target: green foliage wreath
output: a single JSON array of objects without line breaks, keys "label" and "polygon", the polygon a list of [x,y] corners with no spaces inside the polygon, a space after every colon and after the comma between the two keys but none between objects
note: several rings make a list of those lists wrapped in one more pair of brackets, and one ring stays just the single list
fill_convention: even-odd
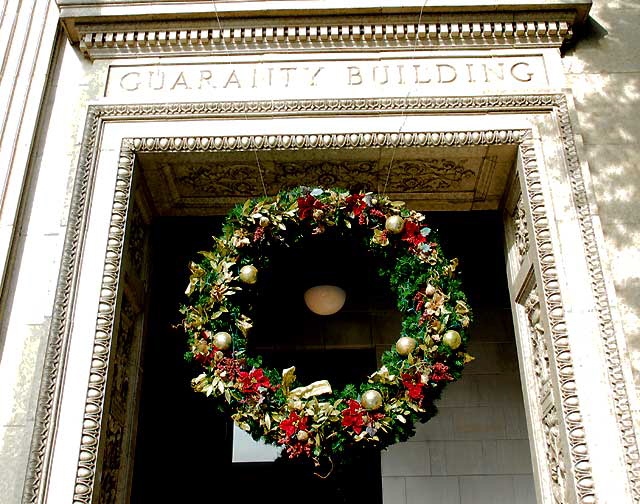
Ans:
[{"label": "green foliage wreath", "polygon": [[[218,400],[219,406],[256,439],[284,446],[289,458],[310,457],[318,465],[325,459],[341,461],[354,448],[367,447],[383,448],[398,441],[406,440],[414,431],[414,422],[429,420],[436,412],[435,403],[446,383],[458,379],[465,364],[472,359],[465,351],[471,314],[456,274],[457,260],[447,260],[422,214],[405,208],[404,204],[380,195],[301,187],[275,196],[249,200],[233,209],[227,216],[221,237],[215,238],[213,250],[201,252],[202,260],[190,263],[191,277],[186,291],[191,303],[181,307],[184,328],[188,336],[190,348],[185,357],[202,365],[204,371],[191,382],[194,389]],[[246,355],[247,339],[252,330],[257,286],[272,254],[279,249],[310,240],[323,233],[333,233],[341,239],[359,240],[367,251],[381,259],[380,276],[388,281],[397,298],[397,307],[403,316],[402,329],[396,345],[383,354],[381,367],[362,383],[334,391],[326,379],[304,386],[296,381],[294,366],[282,371],[263,367],[261,358]]]}]

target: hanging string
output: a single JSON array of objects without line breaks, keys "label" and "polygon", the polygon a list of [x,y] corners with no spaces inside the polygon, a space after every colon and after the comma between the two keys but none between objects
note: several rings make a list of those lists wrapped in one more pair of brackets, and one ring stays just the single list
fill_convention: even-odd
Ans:
[{"label": "hanging string", "polygon": [[[397,143],[392,150],[391,158],[389,163],[385,182],[383,192],[382,194],[386,195],[387,188],[390,177],[392,166],[395,158],[395,154],[397,149]],[[408,117],[407,112],[405,107],[402,112],[401,118],[402,122],[398,131],[398,135],[400,135],[406,124]],[[418,30],[423,16],[424,9],[428,1],[429,0],[424,0],[420,10],[417,25]],[[417,51],[417,49],[419,38],[418,31],[417,30],[414,43],[413,52],[414,58]],[[405,98],[405,102],[406,102],[414,89],[409,89]]]},{"label": "hanging string", "polygon": [[[260,180],[263,190],[265,198],[268,196],[265,182],[262,168],[257,151],[254,149],[253,151]],[[223,28],[220,19],[217,7],[216,0],[212,0],[214,8],[218,28],[221,34],[223,33]],[[223,35],[221,38],[222,42],[227,55],[229,57],[231,56],[231,52],[226,43]],[[250,121],[248,115],[245,110],[244,114],[244,118],[246,121]]]}]

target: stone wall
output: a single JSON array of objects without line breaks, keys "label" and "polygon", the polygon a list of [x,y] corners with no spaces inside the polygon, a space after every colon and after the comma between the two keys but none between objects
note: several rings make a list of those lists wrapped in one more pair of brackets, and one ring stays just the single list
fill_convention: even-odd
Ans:
[{"label": "stone wall", "polygon": [[637,31],[640,20],[640,3],[634,0],[594,1],[588,26],[577,33],[577,40],[566,52],[563,59],[567,82],[575,98],[579,124],[584,144],[584,153],[588,162],[609,261],[623,325],[633,364],[636,387],[640,386],[640,266],[640,206],[638,202],[640,169],[637,161],[640,144],[640,124],[638,120],[640,101],[640,45]]},{"label": "stone wall", "polygon": [[418,426],[416,434],[409,441],[392,446],[382,454],[384,504],[423,504],[432,502],[442,504],[532,504],[536,502],[534,489],[528,437],[510,310],[498,307],[474,306],[476,317],[472,330],[472,342],[468,351],[478,359],[469,364],[462,379],[448,386],[439,405],[439,415],[429,422]]}]

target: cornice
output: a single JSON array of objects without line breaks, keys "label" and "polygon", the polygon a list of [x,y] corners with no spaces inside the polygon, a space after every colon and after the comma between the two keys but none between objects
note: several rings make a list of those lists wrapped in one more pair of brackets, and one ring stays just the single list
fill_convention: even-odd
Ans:
[{"label": "cornice", "polygon": [[286,53],[294,50],[333,52],[352,50],[364,50],[387,51],[407,49],[438,48],[462,49],[484,47],[558,47],[572,35],[570,24],[571,14],[557,14],[549,20],[537,19],[493,20],[489,17],[481,17],[474,20],[459,20],[416,23],[416,19],[381,22],[372,19],[367,22],[335,19],[331,24],[319,21],[306,25],[292,23],[254,24],[249,22],[218,25],[217,21],[173,23],[164,26],[157,23],[146,25],[77,25],[80,49],[90,59],[191,54]]},{"label": "cornice", "polygon": [[[73,2],[61,2],[61,19],[71,41],[78,44],[83,53],[90,59],[164,55],[270,53],[297,51],[393,50],[431,48],[458,49],[488,47],[558,47],[573,34],[572,27],[584,20],[591,2],[546,2],[542,5],[519,1],[517,5],[499,4],[474,5],[461,1],[438,5],[378,6],[331,7],[331,2],[310,1],[293,4],[289,2],[215,2],[183,4],[159,2],[146,4],[146,10],[140,10],[139,2],[114,3],[110,2],[88,2],[78,5]],[[268,10],[271,4],[288,7],[280,10]]]}]

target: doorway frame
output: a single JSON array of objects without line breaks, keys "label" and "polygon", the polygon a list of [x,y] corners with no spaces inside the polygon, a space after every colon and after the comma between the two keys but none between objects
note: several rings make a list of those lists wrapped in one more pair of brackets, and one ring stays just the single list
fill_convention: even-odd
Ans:
[{"label": "doorway frame", "polygon": [[[350,135],[319,130],[315,135],[274,134],[221,137],[122,137],[102,277],[91,361],[87,363],[89,377],[82,419],[74,418],[79,428],[73,497],[73,503],[89,503],[93,500],[113,332],[121,290],[120,267],[127,229],[131,182],[138,152],[183,152],[233,150],[295,150],[313,148],[356,148],[512,144],[518,147],[516,181],[507,199],[505,218],[508,275],[538,501],[577,503],[640,501],[640,475],[637,440],[632,418],[634,400],[622,329],[617,321],[616,302],[601,255],[602,236],[589,186],[587,166],[580,161],[569,98],[563,93],[458,97],[375,98],[155,104],[93,105],[89,107],[75,183],[39,397],[24,502],[61,502],[58,482],[71,468],[58,468],[57,474],[52,473],[57,453],[74,448],[60,443],[59,426],[69,413],[63,406],[62,396],[70,380],[65,374],[74,337],[73,319],[83,272],[82,263],[95,192],[114,189],[96,187],[96,172],[101,153],[105,124],[116,122],[152,122],[199,118],[259,118],[375,115],[381,117],[403,114],[515,114],[527,123],[532,115],[545,115],[551,125],[543,132],[534,120],[529,127],[462,131],[458,129],[404,133],[365,131]],[[585,365],[584,354],[593,355],[593,365],[608,393],[594,397],[577,369]],[[574,326],[578,307],[585,301],[595,308],[586,330],[599,336],[582,341]],[[543,145],[549,140],[558,150],[564,181],[552,180]],[[576,262],[579,271],[572,277],[591,287],[578,298],[568,294],[565,269]],[[608,489],[605,483],[609,475],[604,465],[615,459],[627,469]],[[559,228],[570,229],[579,239],[569,254],[559,243]],[[597,431],[599,409],[610,413],[616,428],[607,430],[604,439]],[[539,368],[548,362],[547,392],[540,387]],[[562,213],[554,213],[559,197],[567,204]]]}]

